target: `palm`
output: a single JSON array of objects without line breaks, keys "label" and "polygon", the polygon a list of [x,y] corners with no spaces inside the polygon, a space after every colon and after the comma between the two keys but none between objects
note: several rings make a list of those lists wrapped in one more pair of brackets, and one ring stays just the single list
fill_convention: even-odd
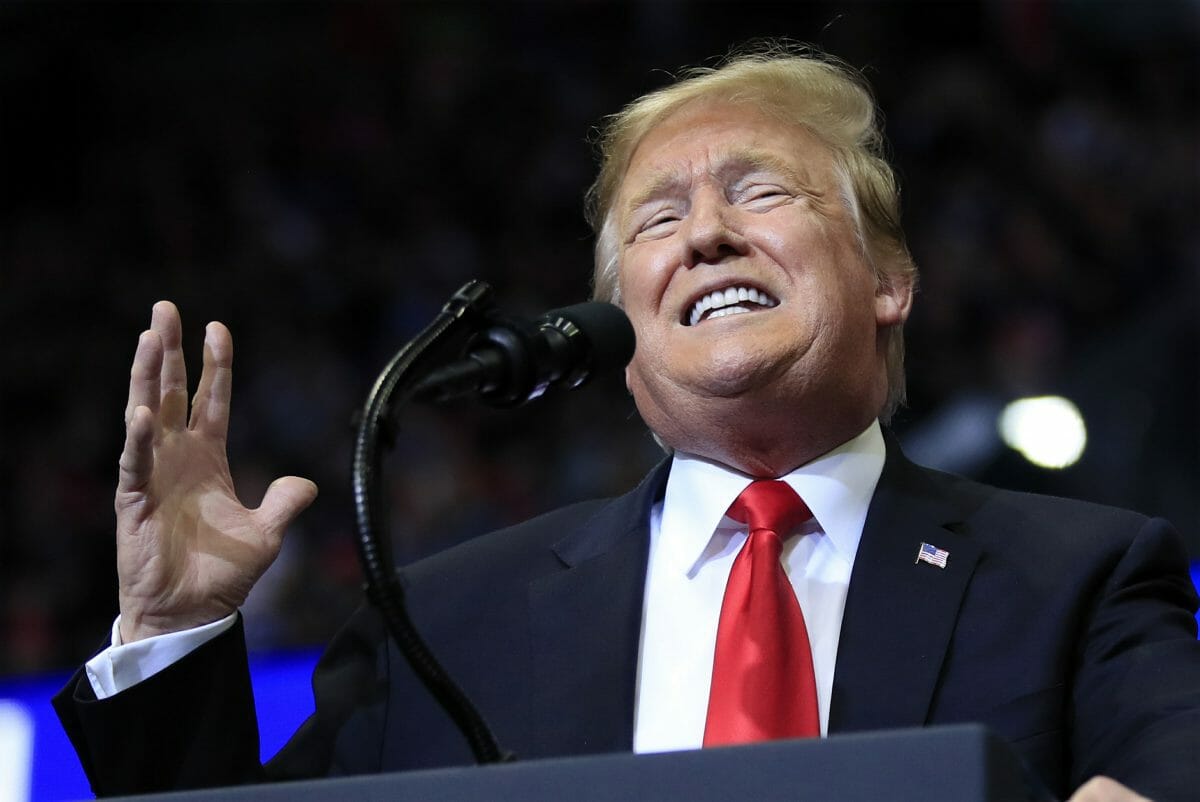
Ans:
[{"label": "palm", "polygon": [[284,526],[316,496],[315,485],[292,476],[275,481],[258,509],[247,509],[236,497],[225,453],[230,391],[232,340],[223,325],[211,324],[206,335],[204,369],[187,423],[186,378],[180,343],[178,314],[171,304],[156,304],[152,330],[142,335],[134,362],[127,413],[127,436],[116,499],[122,634],[128,640],[191,627],[222,618],[239,607],[253,585],[277,555]]},{"label": "palm", "polygon": [[242,603],[250,585],[274,555],[274,547],[253,516],[235,497],[227,465],[217,445],[189,431],[166,433],[154,449],[155,472],[145,492],[120,493],[117,504],[129,508],[130,515],[118,517],[120,545],[118,568],[123,595],[141,599],[145,612],[157,618],[185,615],[190,611],[208,621],[223,617]]}]

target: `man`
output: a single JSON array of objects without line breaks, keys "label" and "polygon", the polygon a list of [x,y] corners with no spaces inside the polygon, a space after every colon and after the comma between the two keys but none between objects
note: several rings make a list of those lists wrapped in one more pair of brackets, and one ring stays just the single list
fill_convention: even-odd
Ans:
[{"label": "man", "polygon": [[[902,397],[901,329],[911,307],[915,271],[898,224],[897,193],[880,147],[872,100],[853,73],[820,58],[767,54],[741,58],[640,99],[608,123],[601,173],[588,198],[597,241],[596,294],[622,303],[639,338],[626,378],[642,417],[673,456],[624,497],[575,505],[450,550],[403,572],[414,621],[508,747],[523,757],[686,748],[741,739],[725,728],[732,698],[763,702],[765,685],[729,663],[747,620],[726,609],[747,581],[741,554],[772,571],[796,629],[770,648],[802,662],[766,695],[765,708],[796,708],[800,729],[789,720],[762,724],[761,738],[981,720],[1006,738],[1053,791],[1083,798],[1184,798],[1197,786],[1200,656],[1182,545],[1168,524],[1088,504],[1009,493],[915,467],[879,426]],[[245,510],[234,496],[223,449],[230,393],[231,337],[220,323],[207,327],[202,377],[188,418],[178,312],[161,302],[135,353],[117,498],[120,610],[111,648],[92,660],[55,702],[98,793],[468,763],[467,747],[415,680],[369,609],[357,614],[330,647],[313,678],[318,710],[270,765],[261,768],[237,608],[278,551],[283,528],[316,496],[315,486],[294,476],[275,481],[258,510]],[[788,496],[787,522],[757,524],[746,499],[774,478],[771,492]],[[757,541],[783,551],[760,560]]]}]

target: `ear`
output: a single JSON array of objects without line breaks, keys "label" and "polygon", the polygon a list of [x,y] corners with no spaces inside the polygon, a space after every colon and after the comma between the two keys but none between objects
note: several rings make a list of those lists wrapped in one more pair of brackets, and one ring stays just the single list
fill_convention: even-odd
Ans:
[{"label": "ear", "polygon": [[875,312],[877,327],[881,329],[903,324],[907,319],[911,310],[913,297],[913,283],[911,278],[893,275],[885,282],[880,282],[875,295]]}]

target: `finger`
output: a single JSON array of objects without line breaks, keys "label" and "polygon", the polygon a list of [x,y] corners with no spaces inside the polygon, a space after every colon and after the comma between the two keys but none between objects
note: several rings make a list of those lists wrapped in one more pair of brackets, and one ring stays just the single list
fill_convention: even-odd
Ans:
[{"label": "finger", "polygon": [[182,429],[187,419],[187,378],[182,346],[182,333],[179,313],[174,304],[168,301],[160,301],[153,306],[151,329],[158,334],[162,342],[161,395],[161,405],[159,416],[162,426],[167,429]]},{"label": "finger", "polygon": [[265,532],[276,540],[280,539],[287,526],[305,509],[314,501],[318,493],[316,484],[300,477],[288,476],[275,480],[268,489],[260,506],[254,513],[261,521]]},{"label": "finger", "polygon": [[202,373],[196,395],[193,401],[190,428],[197,431],[223,440],[227,434],[232,384],[232,364],[233,350],[232,337],[228,329],[220,322],[211,322],[206,328]]},{"label": "finger", "polygon": [[162,360],[162,345],[158,334],[153,331],[146,331],[140,336],[131,369],[129,392],[125,414],[126,427],[130,425],[135,410],[139,407],[146,407],[152,415],[158,413],[160,398],[160,379]]},{"label": "finger", "polygon": [[154,465],[154,451],[153,446],[155,422],[153,414],[150,409],[143,405],[139,405],[132,411],[127,429],[125,444],[119,462],[118,494],[143,492],[149,484]]}]

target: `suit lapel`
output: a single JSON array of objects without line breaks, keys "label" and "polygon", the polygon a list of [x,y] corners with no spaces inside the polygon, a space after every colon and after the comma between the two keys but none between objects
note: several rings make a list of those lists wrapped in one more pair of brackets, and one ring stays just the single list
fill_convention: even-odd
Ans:
[{"label": "suit lapel", "polygon": [[630,493],[601,508],[587,523],[558,542],[554,548],[563,569],[529,583],[529,600],[534,654],[532,715],[535,746],[539,754],[568,754],[631,750],[637,661],[648,550],[649,509],[662,492],[671,461],[666,460]]},{"label": "suit lapel", "polygon": [[[965,592],[981,552],[976,542],[958,531],[962,515],[940,490],[932,475],[908,462],[889,438],[887,461],[867,517],[850,582],[839,643],[830,713],[829,732],[913,726],[925,723]],[[945,569],[915,560],[923,542],[950,553]]]}]

